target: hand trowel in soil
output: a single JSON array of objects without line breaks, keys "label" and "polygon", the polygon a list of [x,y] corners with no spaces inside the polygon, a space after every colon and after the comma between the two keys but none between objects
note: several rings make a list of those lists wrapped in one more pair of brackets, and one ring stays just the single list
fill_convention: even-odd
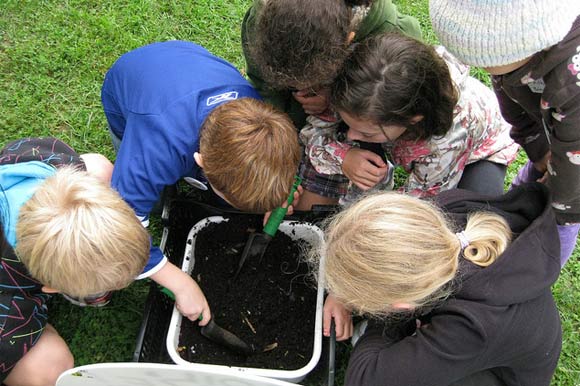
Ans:
[{"label": "hand trowel in soil", "polygon": [[[237,353],[247,356],[254,354],[256,350],[254,346],[247,343],[229,331],[216,324],[213,317],[212,317],[208,323],[200,329],[202,335],[212,341]],[[175,302],[175,295],[168,289],[164,287],[160,287],[160,291],[166,295]],[[200,319],[201,321],[202,315],[201,314]]]},{"label": "hand trowel in soil", "polygon": [[287,212],[288,208],[292,203],[294,199],[294,194],[297,190],[301,182],[301,177],[296,176],[288,198],[286,207],[278,207],[273,210],[266,224],[263,228],[263,232],[252,232],[249,237],[244,249],[237,269],[233,277],[233,281],[236,279],[248,257],[258,257],[260,262],[266,250],[269,243],[276,233]]}]

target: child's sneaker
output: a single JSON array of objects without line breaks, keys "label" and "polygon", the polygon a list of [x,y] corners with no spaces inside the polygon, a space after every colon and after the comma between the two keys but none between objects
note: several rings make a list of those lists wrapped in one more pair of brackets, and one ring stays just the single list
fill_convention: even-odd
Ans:
[{"label": "child's sneaker", "polygon": [[113,291],[103,292],[98,294],[92,295],[87,296],[82,298],[78,297],[73,297],[62,293],[63,297],[73,304],[83,307],[101,307],[107,305],[110,301],[112,297]]}]

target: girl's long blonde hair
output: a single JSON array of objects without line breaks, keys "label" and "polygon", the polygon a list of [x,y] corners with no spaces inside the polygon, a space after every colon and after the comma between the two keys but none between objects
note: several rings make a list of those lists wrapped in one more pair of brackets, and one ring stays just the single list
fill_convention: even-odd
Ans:
[{"label": "girl's long blonde hair", "polygon": [[480,266],[488,266],[506,249],[511,237],[511,231],[505,220],[496,214],[481,212],[470,216],[464,232],[470,244],[463,250],[459,239],[440,209],[432,204],[414,197],[395,193],[381,193],[369,196],[334,216],[326,227],[326,242],[323,252],[327,257],[323,274],[327,290],[356,312],[380,317],[396,312],[394,305],[403,303],[415,308],[431,304],[448,296],[450,292],[449,284],[457,274],[460,256],[462,252],[465,258]]}]

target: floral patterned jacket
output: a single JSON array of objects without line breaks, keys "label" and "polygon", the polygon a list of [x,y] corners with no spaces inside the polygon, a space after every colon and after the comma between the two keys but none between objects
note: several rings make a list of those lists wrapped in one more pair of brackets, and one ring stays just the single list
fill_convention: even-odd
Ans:
[{"label": "floral patterned jacket", "polygon": [[[453,126],[445,136],[416,141],[400,140],[392,144],[384,143],[383,147],[389,158],[396,165],[401,166],[409,173],[409,177],[400,190],[418,196],[432,196],[444,190],[455,188],[458,184],[466,165],[481,160],[486,160],[506,165],[513,161],[519,148],[509,136],[511,126],[502,118],[497,100],[492,90],[473,77],[469,76],[469,67],[461,63],[440,45],[436,50],[448,65],[451,75],[460,95],[457,105],[455,105]],[[342,174],[342,163],[347,151],[356,144],[350,141],[342,142],[337,139],[338,122],[328,122],[310,115],[307,125],[300,131],[300,138],[305,147],[306,156],[319,174]]]}]

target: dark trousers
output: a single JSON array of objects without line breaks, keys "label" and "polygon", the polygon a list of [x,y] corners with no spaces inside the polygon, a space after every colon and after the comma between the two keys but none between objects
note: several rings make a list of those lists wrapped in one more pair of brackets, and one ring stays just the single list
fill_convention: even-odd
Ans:
[{"label": "dark trousers", "polygon": [[466,166],[461,179],[457,187],[486,195],[497,196],[504,194],[504,183],[507,167],[507,166],[489,161],[481,160]]}]

